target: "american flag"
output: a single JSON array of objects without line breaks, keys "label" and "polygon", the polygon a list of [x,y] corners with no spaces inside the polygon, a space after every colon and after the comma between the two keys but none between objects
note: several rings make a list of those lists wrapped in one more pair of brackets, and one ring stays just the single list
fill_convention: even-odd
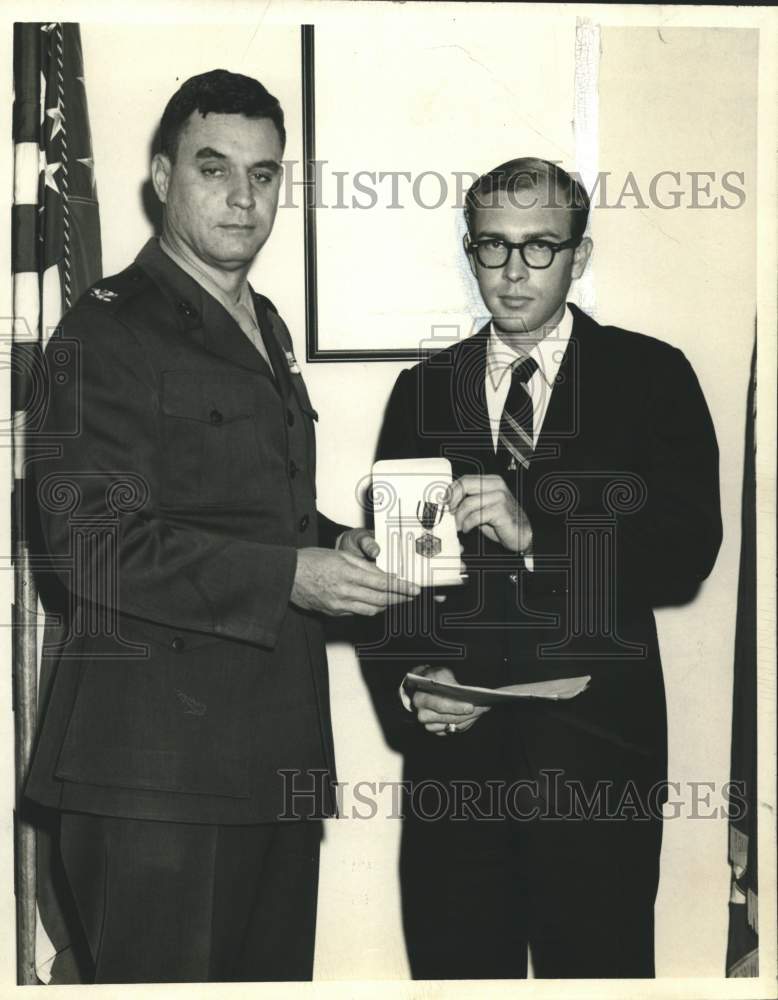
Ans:
[{"label": "american flag", "polygon": [[15,316],[28,330],[18,330],[20,338],[45,339],[64,311],[101,275],[100,232],[79,25],[75,24],[16,23],[14,43],[14,134],[15,152],[13,224],[13,257]]},{"label": "american flag", "polygon": [[755,407],[756,393],[756,344],[752,355],[747,407],[741,519],[742,526],[735,640],[731,756],[731,783],[741,783],[742,793],[740,807],[745,803],[745,810],[733,811],[730,820],[729,859],[732,873],[729,909],[729,927],[725,974],[730,978],[759,977],[758,888],[757,701],[757,540]]},{"label": "american flag", "polygon": [[[18,982],[30,984],[49,977],[40,964],[56,953],[62,970],[71,952],[67,924],[51,879],[48,833],[39,828],[36,874],[36,830],[21,807],[20,797],[34,739],[38,688],[37,627],[41,620],[23,510],[25,465],[34,458],[27,445],[46,401],[41,398],[41,351],[65,311],[101,276],[101,242],[79,25],[67,23],[15,23],[14,28],[14,198],[12,212],[13,321],[12,352],[12,398],[14,437],[14,557],[15,568],[14,659],[17,790],[16,835],[17,947]],[[46,943],[47,956],[35,953],[35,936]],[[36,896],[47,937],[36,920]],[[59,981],[74,981],[75,972],[61,972]]]}]

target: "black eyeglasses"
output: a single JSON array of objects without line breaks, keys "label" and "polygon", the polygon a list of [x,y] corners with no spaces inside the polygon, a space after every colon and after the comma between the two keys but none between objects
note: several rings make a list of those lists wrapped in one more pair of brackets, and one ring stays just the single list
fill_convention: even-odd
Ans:
[{"label": "black eyeglasses", "polygon": [[545,269],[551,266],[557,253],[565,249],[576,247],[581,244],[581,238],[575,238],[559,243],[539,239],[516,243],[495,238],[485,238],[467,243],[467,253],[474,253],[479,264],[486,268],[500,268],[506,265],[513,250],[518,250],[525,265],[533,269]]}]

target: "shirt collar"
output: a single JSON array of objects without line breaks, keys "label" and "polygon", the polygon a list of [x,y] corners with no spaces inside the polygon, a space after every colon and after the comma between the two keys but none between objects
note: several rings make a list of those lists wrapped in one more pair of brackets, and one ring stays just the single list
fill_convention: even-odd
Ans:
[{"label": "shirt collar", "polygon": [[537,362],[539,371],[550,389],[553,386],[569,342],[573,325],[573,315],[568,305],[557,328],[550,329],[543,339],[536,343],[528,355],[514,349],[500,338],[495,331],[493,321],[489,325],[489,337],[487,349],[487,369],[493,388],[497,389],[506,373],[518,358],[531,357]]},{"label": "shirt collar", "polygon": [[233,312],[237,309],[242,308],[246,313],[253,327],[258,331],[259,327],[257,321],[253,298],[247,281],[243,283],[240,289],[237,305],[233,307]]},{"label": "shirt collar", "polygon": [[238,306],[243,306],[248,312],[250,317],[254,318],[254,310],[248,282],[244,280],[240,287],[237,301],[233,301],[219,286],[207,272],[189,255],[171,245],[162,234],[159,240],[160,247],[167,256],[225,308],[231,315],[235,315]]}]

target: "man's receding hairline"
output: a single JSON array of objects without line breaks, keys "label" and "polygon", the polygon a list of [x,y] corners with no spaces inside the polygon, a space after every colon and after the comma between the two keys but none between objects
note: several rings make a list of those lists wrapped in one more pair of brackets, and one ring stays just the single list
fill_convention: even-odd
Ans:
[{"label": "man's receding hairline", "polygon": [[265,114],[253,115],[248,115],[241,111],[231,112],[207,111],[203,112],[198,108],[194,108],[187,118],[183,121],[177,130],[174,147],[169,155],[160,149],[161,155],[167,155],[171,163],[175,162],[182,136],[189,127],[195,115],[199,115],[203,120],[209,115],[220,115],[224,117],[241,117],[249,121],[269,121],[273,127],[281,148],[282,156],[286,145],[277,125],[270,115]]}]

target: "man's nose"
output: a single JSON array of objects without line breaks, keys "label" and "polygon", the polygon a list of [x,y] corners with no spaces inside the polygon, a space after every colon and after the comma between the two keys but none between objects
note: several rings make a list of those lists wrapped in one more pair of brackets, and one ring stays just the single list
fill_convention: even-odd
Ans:
[{"label": "man's nose", "polygon": [[517,282],[526,278],[528,274],[528,269],[523,260],[518,248],[512,248],[503,270],[504,275],[506,279],[513,282]]},{"label": "man's nose", "polygon": [[228,202],[231,206],[235,206],[245,210],[249,210],[255,206],[255,198],[250,179],[247,176],[235,178],[228,194]]}]

